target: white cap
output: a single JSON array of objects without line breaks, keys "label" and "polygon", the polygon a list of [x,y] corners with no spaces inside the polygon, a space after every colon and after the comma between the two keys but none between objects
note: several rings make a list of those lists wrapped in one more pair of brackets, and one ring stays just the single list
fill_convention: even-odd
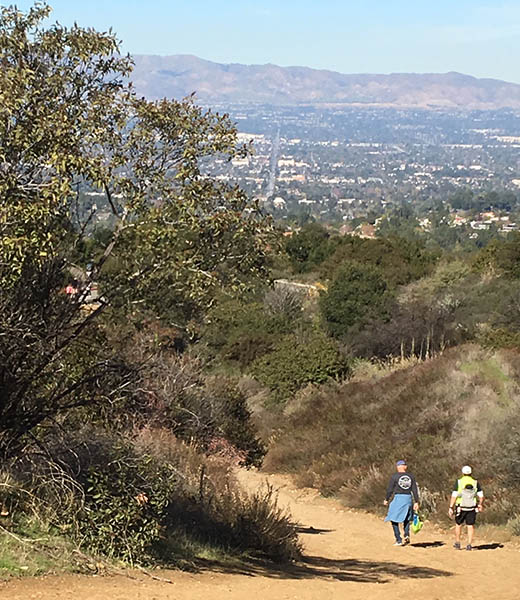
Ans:
[{"label": "white cap", "polygon": [[467,465],[462,467],[462,473],[465,475],[470,475],[472,472],[472,468],[469,466]]}]

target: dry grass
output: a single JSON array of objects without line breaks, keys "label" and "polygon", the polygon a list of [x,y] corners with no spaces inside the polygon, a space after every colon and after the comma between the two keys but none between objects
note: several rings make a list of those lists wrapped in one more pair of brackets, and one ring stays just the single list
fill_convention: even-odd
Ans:
[{"label": "dry grass", "polygon": [[473,344],[446,351],[444,355],[428,361],[413,361],[379,364],[358,363],[353,379],[346,383],[308,390],[304,397],[293,402],[283,425],[277,429],[264,464],[267,470],[293,472],[300,484],[317,488],[325,495],[337,494],[347,505],[371,509],[379,505],[396,459],[406,457],[424,490],[424,507],[431,515],[443,510],[452,486],[462,464],[472,464],[486,491],[489,506],[482,518],[489,523],[503,523],[520,511],[520,355],[513,351],[488,352]]}]

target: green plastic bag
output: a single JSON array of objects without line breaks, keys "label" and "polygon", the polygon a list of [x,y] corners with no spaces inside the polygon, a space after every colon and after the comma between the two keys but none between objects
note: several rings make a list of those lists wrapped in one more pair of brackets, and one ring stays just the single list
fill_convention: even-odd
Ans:
[{"label": "green plastic bag", "polygon": [[411,527],[412,533],[416,534],[420,532],[424,524],[417,513],[414,513],[412,522]]}]

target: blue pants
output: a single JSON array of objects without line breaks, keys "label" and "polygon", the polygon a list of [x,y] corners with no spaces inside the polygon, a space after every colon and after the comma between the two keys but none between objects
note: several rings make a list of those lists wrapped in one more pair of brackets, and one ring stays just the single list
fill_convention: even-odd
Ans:
[{"label": "blue pants", "polygon": [[[410,526],[413,515],[413,511],[410,508],[403,522],[404,537],[410,537]],[[402,542],[401,534],[400,533],[399,522],[391,521],[392,526],[396,542]]]}]

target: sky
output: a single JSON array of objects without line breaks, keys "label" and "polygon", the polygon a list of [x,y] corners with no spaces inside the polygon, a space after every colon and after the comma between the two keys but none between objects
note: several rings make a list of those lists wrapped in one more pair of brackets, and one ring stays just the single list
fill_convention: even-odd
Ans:
[{"label": "sky", "polygon": [[[79,25],[105,31],[111,27],[122,42],[122,49],[132,54],[190,54],[219,63],[264,64],[271,63],[282,66],[303,66],[349,73],[393,73],[397,72],[436,73],[455,71],[478,77],[487,77],[520,83],[520,0],[182,0],[48,0],[54,10],[50,20],[70,26],[75,20]],[[32,1],[18,0],[11,2],[0,1],[0,5],[16,4],[21,11],[30,8]]]}]

